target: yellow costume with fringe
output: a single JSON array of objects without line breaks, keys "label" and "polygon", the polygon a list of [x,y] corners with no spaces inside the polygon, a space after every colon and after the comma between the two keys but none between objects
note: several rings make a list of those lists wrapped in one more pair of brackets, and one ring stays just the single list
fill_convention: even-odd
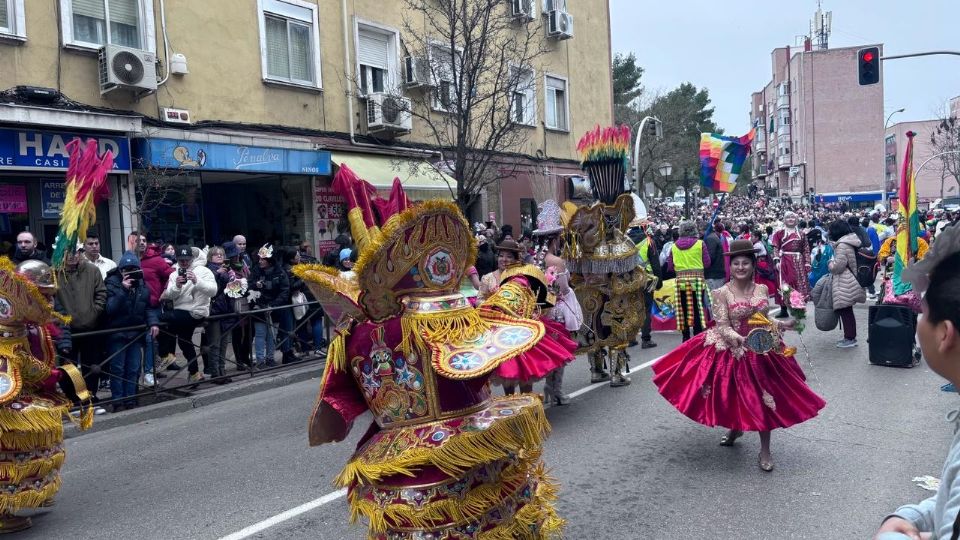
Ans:
[{"label": "yellow costume with fringe", "polygon": [[[70,417],[71,401],[56,388],[59,380],[88,397],[78,372],[56,367],[50,324],[66,320],[53,311],[51,301],[46,298],[39,287],[24,275],[19,274],[8,259],[0,257],[0,532],[10,532],[30,527],[30,519],[12,515],[19,510],[47,506],[60,488],[60,469],[64,463],[63,420]],[[89,410],[78,422],[84,430],[93,423]],[[29,260],[20,266],[47,268],[45,264]]]},{"label": "yellow costume with fringe", "polygon": [[[355,418],[369,409],[374,421],[334,484],[348,488],[352,519],[367,518],[371,540],[541,539],[558,533],[563,523],[550,504],[557,494],[541,462],[541,445],[550,430],[538,395],[492,396],[488,377],[501,362],[532,348],[545,335],[542,323],[494,308],[474,308],[459,291],[460,282],[477,254],[472,232],[454,203],[430,201],[415,206],[395,205],[396,212],[372,224],[356,207],[349,212],[355,242],[360,248],[355,281],[342,280],[335,270],[317,265],[296,265],[292,271],[306,282],[328,314],[338,322],[329,350],[320,393],[308,427],[311,446],[345,439]],[[529,290],[510,293],[520,297],[511,301],[536,303],[536,296]],[[337,175],[350,174],[348,182],[365,184],[343,166]]]}]

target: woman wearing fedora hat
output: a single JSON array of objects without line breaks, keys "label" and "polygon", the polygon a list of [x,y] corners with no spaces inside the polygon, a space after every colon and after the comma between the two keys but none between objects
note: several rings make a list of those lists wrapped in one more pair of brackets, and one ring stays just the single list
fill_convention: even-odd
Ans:
[{"label": "woman wearing fedora hat", "polygon": [[786,350],[780,337],[780,329],[792,327],[793,322],[774,322],[765,317],[769,308],[767,287],[754,281],[756,254],[750,240],[735,240],[729,250],[731,281],[714,292],[713,307],[716,325],[670,352],[653,366],[654,382],[662,396],[687,417],[710,427],[722,426],[730,430],[721,438],[720,445],[730,446],[746,431],[759,431],[761,446],[758,464],[763,471],[772,471],[773,463],[770,448],[770,432],[777,428],[785,428],[816,416],[826,403],[806,385],[804,373],[790,352]]}]

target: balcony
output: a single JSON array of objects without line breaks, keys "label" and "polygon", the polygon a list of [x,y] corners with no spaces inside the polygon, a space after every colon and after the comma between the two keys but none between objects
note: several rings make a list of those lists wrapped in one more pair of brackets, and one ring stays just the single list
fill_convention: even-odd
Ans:
[{"label": "balcony", "polygon": [[789,95],[785,94],[778,96],[777,101],[777,108],[780,109],[789,108]]},{"label": "balcony", "polygon": [[761,152],[766,151],[766,137],[756,137],[753,142],[753,147],[754,151]]},{"label": "balcony", "polygon": [[777,134],[778,138],[789,138],[791,132],[791,128],[790,124],[781,124],[777,129]]},{"label": "balcony", "polygon": [[778,169],[788,169],[791,165],[791,157],[788,153],[787,155],[781,155],[777,157],[777,161]]}]

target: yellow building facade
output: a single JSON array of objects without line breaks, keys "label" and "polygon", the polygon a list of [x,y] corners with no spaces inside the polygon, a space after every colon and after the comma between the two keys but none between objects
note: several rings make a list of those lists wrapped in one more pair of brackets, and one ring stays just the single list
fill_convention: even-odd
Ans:
[{"label": "yellow building facade", "polygon": [[[435,80],[426,90],[410,83],[406,32],[417,27],[404,0],[0,0],[0,201],[0,236],[5,242],[27,227],[49,246],[66,162],[61,143],[75,136],[93,137],[119,155],[112,181],[114,196],[102,209],[100,231],[116,255],[122,251],[122,236],[136,227],[171,242],[220,243],[242,233],[256,243],[308,244],[321,251],[331,246],[340,217],[329,184],[330,174],[343,162],[380,188],[388,186],[394,172],[418,198],[451,196],[436,168],[435,141],[418,117],[403,121],[369,114],[369,95],[386,85],[392,95],[436,91]],[[612,122],[608,0],[504,0],[503,11],[522,10],[515,23],[519,33],[532,25],[542,28],[543,54],[535,58],[525,120],[526,142],[505,159],[522,164],[517,173],[485,193],[470,217],[481,221],[494,213],[498,222],[526,228],[533,224],[531,180],[538,175],[553,178],[565,199],[566,177],[577,173],[575,146],[579,136],[594,125]],[[403,160],[435,166],[397,167]],[[144,197],[161,201],[144,205]]]}]

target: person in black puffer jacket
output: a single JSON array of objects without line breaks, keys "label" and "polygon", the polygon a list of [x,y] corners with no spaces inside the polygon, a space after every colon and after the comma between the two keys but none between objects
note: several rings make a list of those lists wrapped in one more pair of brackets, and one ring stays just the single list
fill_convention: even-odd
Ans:
[{"label": "person in black puffer jacket", "polygon": [[[260,294],[254,302],[254,309],[262,309],[289,305],[290,301],[289,282],[287,275],[277,261],[279,253],[275,254],[273,246],[268,244],[262,247],[258,253],[259,258],[257,266],[253,268],[249,280],[250,290]],[[273,326],[272,312],[263,312],[253,316],[254,320],[254,354],[257,368],[276,366],[274,357],[276,342]]]},{"label": "person in black puffer jacket", "polygon": [[[134,253],[128,251],[121,257],[117,267],[109,272],[105,283],[107,298],[104,314],[104,328],[148,327],[150,334],[155,337],[159,331],[157,310],[150,307],[150,291],[144,281],[140,262]],[[138,338],[142,329],[118,330],[107,335],[106,342],[111,368],[111,391],[115,412],[136,407],[138,402],[136,397],[140,368],[140,363],[144,348],[144,341]],[[153,374],[148,372],[145,377],[147,383],[152,382]]]}]

